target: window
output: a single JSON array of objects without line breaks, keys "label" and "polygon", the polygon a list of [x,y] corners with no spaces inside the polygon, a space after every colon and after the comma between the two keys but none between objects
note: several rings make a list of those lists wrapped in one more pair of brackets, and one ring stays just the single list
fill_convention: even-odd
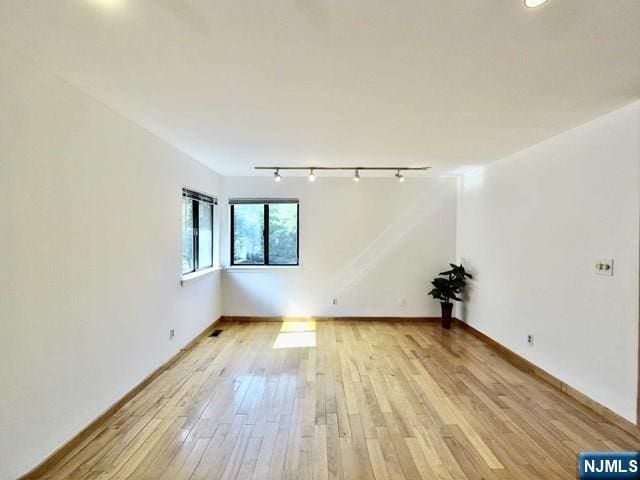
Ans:
[{"label": "window", "polygon": [[182,199],[182,273],[187,274],[213,266],[213,234],[214,206],[218,201],[213,197],[189,190],[183,188]]},{"label": "window", "polygon": [[285,199],[249,199],[230,200],[231,232],[231,265],[270,265],[283,266],[299,264],[299,205],[297,200]]}]

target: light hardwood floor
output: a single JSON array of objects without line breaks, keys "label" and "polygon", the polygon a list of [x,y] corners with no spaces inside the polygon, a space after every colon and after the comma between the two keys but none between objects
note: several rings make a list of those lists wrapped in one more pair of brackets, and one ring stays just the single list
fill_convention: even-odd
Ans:
[{"label": "light hardwood floor", "polygon": [[216,327],[225,329],[220,337],[204,339],[126,405],[43,477],[53,479],[349,479],[575,479],[578,451],[640,450],[640,438],[635,428],[622,429],[534,377],[516,368],[478,339],[462,329],[442,330],[435,322],[333,321],[317,322],[315,347],[273,349],[281,330],[291,331],[280,336],[278,345],[313,342],[312,324],[265,322],[221,323]]}]

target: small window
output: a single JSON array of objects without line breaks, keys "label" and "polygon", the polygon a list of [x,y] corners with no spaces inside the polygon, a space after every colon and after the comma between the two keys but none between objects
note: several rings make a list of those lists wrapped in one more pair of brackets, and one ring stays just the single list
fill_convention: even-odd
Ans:
[{"label": "small window", "polygon": [[182,273],[186,274],[213,267],[213,252],[214,244],[213,239],[214,207],[217,203],[216,198],[183,188],[182,199]]},{"label": "small window", "polygon": [[299,205],[297,200],[253,199],[230,200],[231,232],[231,265],[259,266],[263,265],[280,266],[294,266],[299,265]]}]

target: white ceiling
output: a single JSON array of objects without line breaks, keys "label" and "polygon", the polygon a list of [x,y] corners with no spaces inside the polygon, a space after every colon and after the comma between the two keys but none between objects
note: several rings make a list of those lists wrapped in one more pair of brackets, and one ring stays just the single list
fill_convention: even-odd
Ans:
[{"label": "white ceiling", "polygon": [[380,165],[384,164],[431,165],[438,174],[492,161],[579,124],[640,97],[640,0],[552,0],[540,9],[525,9],[521,0],[227,0],[0,0],[0,38],[89,94],[224,175],[251,175],[253,165]]}]

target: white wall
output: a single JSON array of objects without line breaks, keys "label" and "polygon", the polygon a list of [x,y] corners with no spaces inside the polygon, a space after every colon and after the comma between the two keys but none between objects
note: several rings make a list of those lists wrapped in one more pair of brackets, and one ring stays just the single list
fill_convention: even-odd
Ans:
[{"label": "white wall", "polygon": [[[214,194],[220,193],[220,179],[215,173],[53,76],[42,71],[0,44],[0,190],[2,199],[0,250],[0,479],[13,479],[31,469],[95,418],[181,348],[220,315],[220,273],[181,286],[181,185],[187,185]],[[168,329],[175,328],[177,337],[169,342]]]},{"label": "white wall", "polygon": [[[469,302],[460,311],[465,320],[478,329],[592,398],[632,421],[636,418],[638,331],[638,299],[640,103],[635,103],[469,174],[460,182],[458,202],[458,258],[470,267],[475,275]],[[614,258],[614,277],[594,275],[594,265],[599,258]],[[534,347],[527,346],[526,333],[534,334]]]},{"label": "white wall", "polygon": [[[312,185],[303,177],[286,177],[278,184],[270,177],[224,177],[225,196],[229,198],[259,197],[296,198],[300,199],[300,247],[301,267],[297,269],[245,269],[225,271],[223,284],[224,310],[225,315],[267,316],[294,315],[347,316],[439,316],[439,305],[426,295],[430,279],[455,259],[456,180],[450,179],[408,178],[402,185],[393,179],[367,178],[356,184],[349,178],[334,178],[320,177]],[[229,239],[225,233],[222,243],[222,259],[229,264]],[[332,298],[338,298],[338,306],[332,304]],[[400,299],[406,300],[404,305],[399,304]]]},{"label": "white wall", "polygon": [[[457,256],[476,273],[470,299],[461,313],[470,324],[632,421],[635,417],[638,335],[638,247],[640,128],[640,103],[630,106],[469,174],[457,187],[454,179],[409,179],[402,185],[391,179],[365,178],[357,185],[348,178],[322,178],[312,185],[303,178],[286,178],[278,185],[271,178],[233,177],[224,179],[224,197],[294,197],[300,199],[301,267],[296,269],[233,270],[208,276],[180,288],[180,188],[185,185],[220,196],[223,181],[213,172],[0,44],[0,189],[3,201],[0,241],[0,479],[12,479],[36,465],[181,348],[221,313],[221,288],[225,315],[427,316],[439,315],[439,305],[426,295],[430,279],[450,261]],[[609,278],[592,274],[596,258],[615,258],[615,277]],[[227,202],[221,201],[217,217],[224,232],[228,219]],[[222,263],[228,263],[228,235],[221,238]],[[526,346],[526,333],[535,334],[535,347]],[[176,328],[176,338],[169,342],[168,329]]]}]

